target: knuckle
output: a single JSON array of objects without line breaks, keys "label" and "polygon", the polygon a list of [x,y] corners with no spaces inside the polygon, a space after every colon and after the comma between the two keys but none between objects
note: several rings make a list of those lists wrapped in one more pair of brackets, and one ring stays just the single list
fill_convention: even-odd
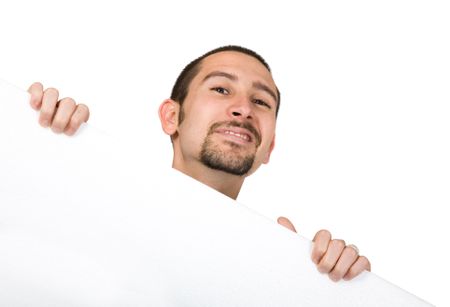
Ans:
[{"label": "knuckle", "polygon": [[364,267],[368,269],[370,272],[371,266],[371,264],[367,257],[363,256],[360,256],[361,262],[363,263]]},{"label": "knuckle", "polygon": [[80,103],[82,104],[78,104],[78,107],[87,111],[88,113],[89,111],[89,109],[87,105]]},{"label": "knuckle", "polygon": [[78,106],[77,106],[81,113],[82,112],[89,114],[90,111],[89,110],[88,106],[84,104],[78,104]]},{"label": "knuckle", "polygon": [[46,94],[50,94],[54,95],[59,96],[59,92],[56,88],[50,87],[49,89],[48,87],[45,91]]},{"label": "knuckle", "polygon": [[331,235],[330,231],[329,231],[325,229],[322,229],[318,231],[318,234],[331,237]]},{"label": "knuckle", "polygon": [[335,239],[331,241],[334,242],[332,243],[338,247],[343,249],[346,245],[344,240],[340,239]]},{"label": "knuckle", "polygon": [[350,254],[352,257],[356,257],[358,254],[358,253],[354,248],[346,246],[348,247],[345,248],[346,252],[346,253]]},{"label": "knuckle", "polygon": [[89,120],[90,114],[89,109],[86,105],[82,104],[80,104],[77,106],[77,110],[76,113],[77,113],[80,118],[81,116],[80,122],[81,120],[80,125],[81,123],[82,122],[86,122]]},{"label": "knuckle", "polygon": [[31,84],[30,89],[34,89],[41,90],[42,92],[43,87],[42,83],[38,82],[35,82]]},{"label": "knuckle", "polygon": [[331,235],[330,231],[326,229],[322,229],[319,231],[325,234],[330,235]]},{"label": "knuckle", "polygon": [[314,237],[313,241],[315,241],[319,239],[322,240],[330,240],[331,238],[331,234],[328,230],[322,229],[323,230],[319,230]]},{"label": "knuckle", "polygon": [[67,106],[69,106],[74,107],[76,104],[75,100],[69,97],[68,97],[61,99],[60,104],[60,105],[63,104]]}]

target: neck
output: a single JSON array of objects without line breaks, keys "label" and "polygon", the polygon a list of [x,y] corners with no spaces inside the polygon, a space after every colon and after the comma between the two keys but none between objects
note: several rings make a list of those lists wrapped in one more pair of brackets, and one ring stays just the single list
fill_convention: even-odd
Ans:
[{"label": "neck", "polygon": [[235,200],[237,197],[244,181],[245,177],[229,174],[222,171],[211,169],[204,165],[198,161],[191,161],[188,163],[184,163],[184,161],[179,161],[174,157],[173,163],[172,167],[195,179],[199,181]]}]

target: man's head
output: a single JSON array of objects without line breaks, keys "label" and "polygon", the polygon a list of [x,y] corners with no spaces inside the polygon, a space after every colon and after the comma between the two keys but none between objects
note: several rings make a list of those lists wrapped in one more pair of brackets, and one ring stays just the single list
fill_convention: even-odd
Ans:
[{"label": "man's head", "polygon": [[[191,83],[193,78],[197,75],[201,67],[202,60],[211,55],[219,52],[230,51],[234,51],[249,55],[261,62],[267,69],[270,73],[270,67],[264,59],[264,58],[252,50],[240,46],[232,45],[217,48],[210,51],[197,58],[188,64],[182,71],[178,77],[172,89],[170,98],[175,101],[182,105],[188,93],[189,87]],[[280,93],[277,87],[277,99],[276,116],[279,110],[280,104]],[[181,123],[183,119],[183,112],[180,112],[180,116],[179,121]]]},{"label": "man's head", "polygon": [[[248,176],[263,163],[267,163],[274,145],[276,116],[279,108],[279,92],[274,82],[268,65],[261,57],[251,50],[235,46],[228,46],[211,51],[190,63],[182,72],[176,82],[170,99],[164,101],[160,108],[160,116],[164,131],[171,136],[174,148],[174,167],[183,170],[203,166],[237,176]],[[198,170],[185,171],[193,172]]]}]

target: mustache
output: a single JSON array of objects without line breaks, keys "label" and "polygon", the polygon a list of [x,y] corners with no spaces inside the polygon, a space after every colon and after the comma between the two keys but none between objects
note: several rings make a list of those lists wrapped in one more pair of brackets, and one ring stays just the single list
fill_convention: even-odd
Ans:
[{"label": "mustache", "polygon": [[243,128],[251,132],[255,138],[257,148],[261,143],[261,137],[259,133],[255,127],[251,124],[247,122],[227,121],[221,121],[223,122],[218,122],[213,124],[210,128],[208,134],[208,136],[212,134],[217,129],[220,127],[234,127]]}]

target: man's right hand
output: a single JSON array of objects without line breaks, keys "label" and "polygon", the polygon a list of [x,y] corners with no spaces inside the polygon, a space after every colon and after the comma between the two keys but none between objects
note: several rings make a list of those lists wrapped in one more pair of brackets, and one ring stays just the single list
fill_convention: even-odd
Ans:
[{"label": "man's right hand", "polygon": [[56,133],[64,133],[67,135],[74,135],[81,125],[89,119],[89,110],[87,106],[83,104],[78,104],[71,98],[64,98],[59,100],[59,93],[57,89],[53,88],[43,89],[43,85],[37,81],[29,87],[28,91],[31,95],[30,104],[35,110],[40,111],[39,120],[40,125],[44,127],[50,127]]}]

